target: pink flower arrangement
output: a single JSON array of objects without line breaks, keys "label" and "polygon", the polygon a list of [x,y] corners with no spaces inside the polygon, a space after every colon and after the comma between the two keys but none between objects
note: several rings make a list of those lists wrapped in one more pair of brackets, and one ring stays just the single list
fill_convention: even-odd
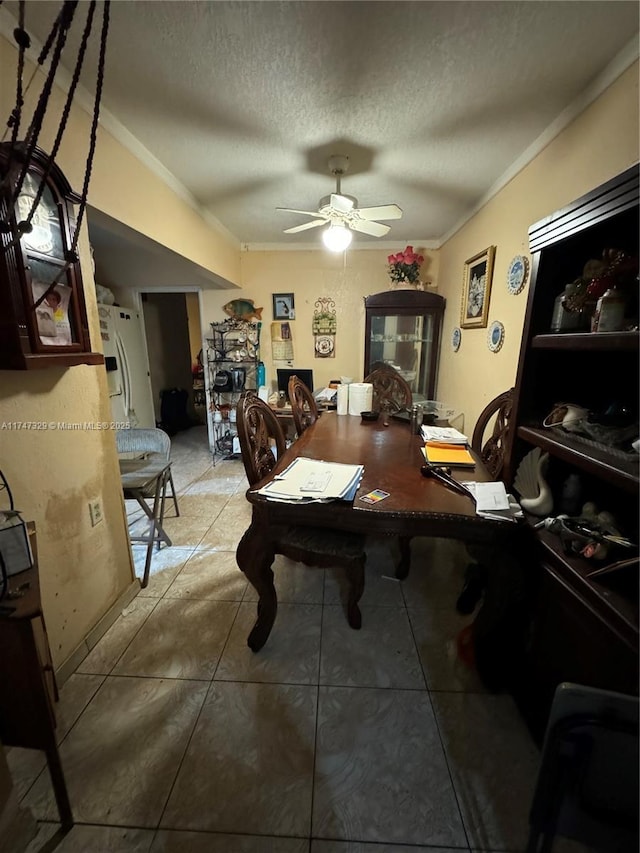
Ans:
[{"label": "pink flower arrangement", "polygon": [[388,256],[389,272],[391,280],[395,282],[406,282],[414,283],[419,280],[419,268],[424,260],[424,256],[415,253],[412,246],[407,246],[404,251],[394,254]]}]

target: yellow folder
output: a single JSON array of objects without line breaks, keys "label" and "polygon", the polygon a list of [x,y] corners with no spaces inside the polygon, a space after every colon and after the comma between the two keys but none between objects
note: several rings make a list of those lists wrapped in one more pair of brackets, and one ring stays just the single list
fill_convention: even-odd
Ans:
[{"label": "yellow folder", "polygon": [[425,443],[425,456],[428,462],[437,465],[442,465],[454,467],[475,467],[475,461],[464,445],[457,445],[432,442]]}]

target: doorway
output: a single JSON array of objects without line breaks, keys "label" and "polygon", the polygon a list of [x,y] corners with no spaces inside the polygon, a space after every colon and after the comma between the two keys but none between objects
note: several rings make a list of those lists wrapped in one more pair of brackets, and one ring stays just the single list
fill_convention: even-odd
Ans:
[{"label": "doorway", "polygon": [[182,292],[149,291],[139,293],[149,359],[150,377],[154,403],[156,423],[171,434],[194,427],[202,427],[197,432],[201,435],[203,443],[208,442],[206,423],[206,408],[202,359],[201,317],[198,291]]}]

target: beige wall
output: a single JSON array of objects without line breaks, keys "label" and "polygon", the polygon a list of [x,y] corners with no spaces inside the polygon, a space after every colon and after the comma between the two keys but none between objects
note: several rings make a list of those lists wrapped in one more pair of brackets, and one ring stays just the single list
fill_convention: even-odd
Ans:
[{"label": "beige wall", "polygon": [[[294,346],[294,367],[314,369],[314,387],[319,388],[333,378],[348,375],[358,380],[363,379],[364,361],[364,297],[391,288],[386,266],[388,250],[363,250],[351,249],[343,256],[320,249],[316,251],[280,251],[242,252],[241,260],[242,291],[203,292],[203,337],[210,336],[209,323],[226,319],[222,306],[230,300],[245,297],[252,299],[256,308],[262,307],[261,358],[265,363],[268,384],[274,385],[276,374],[271,352],[270,325],[273,319],[272,293],[294,293],[296,318],[291,324]],[[318,297],[329,297],[336,303],[337,327],[334,358],[314,358],[312,319]],[[422,272],[425,279],[437,284],[437,253],[432,250],[420,250],[425,257]],[[405,247],[399,243],[398,251]]]},{"label": "beige wall", "polygon": [[[43,604],[55,667],[59,667],[82,643],[84,638],[134,581],[124,518],[114,432],[99,430],[0,430],[0,464],[14,492],[16,507],[36,522]],[[105,131],[100,129],[89,199],[93,206],[228,279],[239,279],[239,258],[237,249],[219,236],[194,211]],[[111,421],[104,367],[77,366],[66,370],[56,368],[33,371],[0,371],[0,423],[95,423]],[[75,189],[81,188],[88,143],[89,116],[74,106],[57,162]],[[7,116],[13,107],[16,55],[12,46],[0,35],[0,114]],[[101,350],[95,294],[85,226],[81,242],[81,261],[93,349]],[[57,118],[46,122],[40,146],[50,147],[60,111],[61,93],[55,89],[50,114]],[[104,520],[93,529],[90,524],[88,502],[97,498],[103,502]],[[39,93],[38,77],[30,95]],[[25,115],[31,116],[31,104],[27,104]]]},{"label": "beige wall", "polygon": [[[453,237],[440,249],[439,293],[447,299],[437,395],[465,414],[465,428],[471,430],[479,413],[488,401],[514,384],[528,291],[528,287],[514,297],[506,290],[506,275],[509,263],[515,254],[528,254],[528,230],[531,225],[637,162],[639,158],[638,125],[638,63],[635,63],[491,200]],[[495,320],[502,321],[506,331],[504,344],[499,353],[491,353],[487,347],[487,329],[463,329],[460,350],[454,354],[450,346],[452,330],[460,324],[460,307],[464,261],[490,245],[497,246],[489,312],[489,325]]]}]

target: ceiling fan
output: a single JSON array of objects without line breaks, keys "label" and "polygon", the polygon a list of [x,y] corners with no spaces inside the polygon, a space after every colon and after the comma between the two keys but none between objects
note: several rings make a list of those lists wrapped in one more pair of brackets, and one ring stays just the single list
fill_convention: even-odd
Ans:
[{"label": "ceiling fan", "polygon": [[323,239],[328,248],[340,251],[349,245],[352,236],[347,229],[378,237],[385,235],[391,227],[375,220],[384,220],[401,219],[402,211],[398,205],[392,204],[363,208],[358,208],[356,198],[341,193],[341,179],[348,169],[349,157],[342,155],[334,155],[329,158],[328,164],[330,172],[336,179],[336,192],[324,197],[320,201],[316,212],[285,208],[275,208],[279,211],[295,213],[315,217],[311,222],[285,229],[284,233],[293,234],[329,223],[329,227],[323,234]]}]

